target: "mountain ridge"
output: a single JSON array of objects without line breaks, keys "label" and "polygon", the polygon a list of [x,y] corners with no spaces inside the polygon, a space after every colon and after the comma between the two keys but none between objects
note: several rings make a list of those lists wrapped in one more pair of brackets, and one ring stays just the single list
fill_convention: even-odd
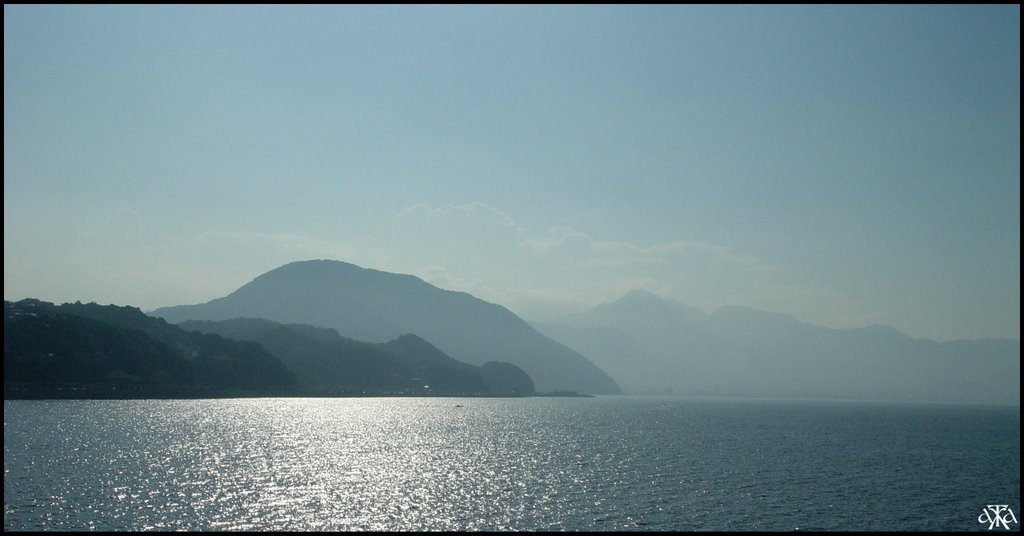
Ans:
[{"label": "mountain ridge", "polygon": [[694,315],[690,306],[666,315],[664,311],[675,303],[646,292],[641,303],[632,292],[622,298],[555,322],[532,324],[540,331],[583,353],[622,382],[628,392],[671,392],[702,395],[861,399],[1019,404],[1019,341],[1004,339],[983,339],[960,341],[939,341],[916,339],[889,326],[875,325],[844,329],[819,326],[801,322],[790,315],[742,306],[725,306],[708,315]]},{"label": "mountain ridge", "polygon": [[34,299],[26,299],[14,303],[5,301],[4,344],[4,376],[5,394],[20,392],[33,396],[45,393],[62,397],[88,392],[101,397],[128,397],[162,393],[183,396],[224,393],[283,393],[296,387],[292,373],[274,356],[256,343],[226,339],[216,335],[187,332],[160,319],[148,316],[135,307],[76,303],[58,305]]},{"label": "mountain ridge", "polygon": [[294,372],[301,385],[313,391],[330,393],[391,392],[401,393],[440,394],[452,396],[521,396],[534,394],[532,381],[527,374],[513,365],[498,369],[493,366],[475,366],[455,360],[415,334],[406,334],[385,343],[372,343],[343,337],[332,329],[300,324],[283,324],[259,318],[237,318],[223,321],[191,320],[178,324],[182,329],[215,334],[229,339],[253,341],[266,347]]},{"label": "mountain ridge", "polygon": [[501,305],[490,303],[463,292],[440,289],[414,276],[369,269],[341,261],[319,259],[292,262],[264,273],[226,296],[201,304],[160,308],[150,313],[174,323],[190,320],[225,320],[237,317],[257,317],[284,323],[296,323],[336,329],[343,336],[359,340],[382,343],[407,333],[414,333],[457,360],[476,365],[491,361],[511,363],[523,369],[533,380],[538,391],[572,390],[594,394],[620,394],[621,390],[615,380],[579,353],[539,333],[525,321]]}]

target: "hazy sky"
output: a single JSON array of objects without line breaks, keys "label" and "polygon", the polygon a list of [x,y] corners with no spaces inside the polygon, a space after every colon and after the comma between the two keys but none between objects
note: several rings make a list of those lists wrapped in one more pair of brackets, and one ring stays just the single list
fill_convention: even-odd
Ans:
[{"label": "hazy sky", "polygon": [[611,300],[638,286],[709,311],[733,303],[789,313],[803,321],[833,327],[886,323],[919,338],[1020,337],[1020,5],[815,7],[597,6],[36,7],[4,6],[4,297],[160,306],[202,302],[225,295],[259,274],[291,261],[325,257],[417,276],[444,288],[467,291],[535,320],[548,320]]}]

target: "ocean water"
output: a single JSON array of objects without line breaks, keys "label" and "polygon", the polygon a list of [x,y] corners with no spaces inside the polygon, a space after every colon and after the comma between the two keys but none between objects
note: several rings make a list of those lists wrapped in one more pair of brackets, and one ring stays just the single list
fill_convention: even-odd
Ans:
[{"label": "ocean water", "polygon": [[1020,408],[960,407],[860,403],[694,399],[674,397],[601,397],[593,398],[414,398],[80,401],[4,401],[4,530],[751,530],[989,530],[978,520],[987,504],[1005,504],[1020,518]]}]

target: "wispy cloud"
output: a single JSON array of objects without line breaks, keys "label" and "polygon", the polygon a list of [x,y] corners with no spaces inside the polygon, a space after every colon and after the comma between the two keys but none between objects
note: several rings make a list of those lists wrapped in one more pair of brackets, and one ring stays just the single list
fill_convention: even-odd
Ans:
[{"label": "wispy cloud", "polygon": [[[710,311],[724,305],[745,305],[789,313],[804,321],[842,328],[886,321],[886,316],[835,290],[786,282],[786,269],[763,257],[698,239],[646,244],[619,240],[603,240],[575,227],[565,226],[534,232],[500,209],[478,202],[461,204],[413,205],[396,212],[391,225],[365,237],[339,238],[289,233],[208,229],[187,237],[148,234],[145,215],[131,208],[118,209],[107,218],[82,227],[81,239],[66,256],[76,277],[95,281],[91,286],[77,281],[56,281],[63,270],[53,270],[53,289],[98,287],[107,290],[80,299],[139,305],[144,308],[204,301],[228,294],[259,274],[292,261],[320,258],[336,259],[387,271],[414,274],[441,288],[463,291],[505,306],[529,319],[548,320],[610,301],[637,287]],[[17,281],[18,263],[4,261],[9,281]],[[122,268],[116,273],[105,273],[101,267],[113,261]]]},{"label": "wispy cloud", "polygon": [[723,245],[695,239],[646,244],[619,240],[602,240],[581,229],[561,225],[536,234],[502,211],[480,202],[460,205],[448,204],[437,207],[421,203],[402,210],[396,219],[395,236],[407,238],[381,244],[395,262],[393,269],[413,273],[440,287],[468,292],[481,298],[502,304],[529,319],[548,320],[613,300],[638,287],[711,312],[724,305],[742,305],[788,313],[802,321],[833,327],[853,327],[886,322],[887,315],[869,308],[855,298],[831,288],[793,283],[786,268],[766,258]]},{"label": "wispy cloud", "polygon": [[402,210],[396,219],[395,240],[383,244],[401,269],[415,274],[438,286],[467,292],[504,305],[529,317],[548,318],[610,301],[637,287],[711,311],[725,304],[748,305],[787,312],[803,319],[834,325],[860,318],[878,318],[877,314],[854,307],[854,300],[834,291],[805,288],[783,282],[785,269],[763,257],[698,239],[646,244],[617,240],[601,240],[580,229],[561,225],[536,234],[518,223],[511,215],[480,202],[460,205],[448,204],[437,207],[420,203]]}]

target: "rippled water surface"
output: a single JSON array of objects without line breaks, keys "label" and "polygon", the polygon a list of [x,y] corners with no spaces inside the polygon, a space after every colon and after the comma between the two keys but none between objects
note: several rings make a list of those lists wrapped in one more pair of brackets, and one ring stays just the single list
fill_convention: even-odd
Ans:
[{"label": "rippled water surface", "polygon": [[703,400],[665,397],[601,397],[591,398],[459,399],[437,398],[163,400],[122,401],[4,401],[4,530],[681,530],[920,530],[986,530],[977,520],[985,504],[1007,504],[1020,517],[1020,409],[829,403]]}]

